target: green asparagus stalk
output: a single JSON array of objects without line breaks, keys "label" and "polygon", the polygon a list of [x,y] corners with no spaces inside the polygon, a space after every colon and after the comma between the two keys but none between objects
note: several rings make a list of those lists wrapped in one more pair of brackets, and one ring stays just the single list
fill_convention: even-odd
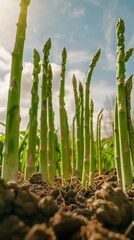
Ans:
[{"label": "green asparagus stalk", "polygon": [[48,180],[48,170],[47,153],[47,132],[48,134],[47,127],[47,88],[48,70],[49,58],[49,54],[51,47],[51,42],[50,37],[45,44],[43,50],[44,57],[42,65],[43,67],[42,87],[41,96],[41,109],[40,126],[40,155],[39,170],[44,180]]},{"label": "green asparagus stalk", "polygon": [[97,153],[96,155],[98,163],[98,171],[100,176],[102,173],[102,166],[101,151],[101,122],[103,115],[103,110],[102,108],[97,117],[97,140],[96,138],[97,144],[97,149],[96,153]]},{"label": "green asparagus stalk", "polygon": [[11,70],[10,83],[8,95],[7,111],[6,120],[5,138],[4,143],[3,156],[2,171],[2,175],[1,175],[6,181],[11,180],[17,180],[18,172],[18,155],[19,137],[20,115],[20,100],[21,82],[22,70],[23,52],[26,32],[26,28],[27,10],[29,3],[30,5],[30,0],[21,0],[20,5],[20,12],[18,21],[17,26],[16,38],[14,48],[12,54],[12,61]]},{"label": "green asparagus stalk", "polygon": [[75,75],[74,74],[72,80],[74,93],[75,105],[75,109],[76,125],[76,130],[77,128],[76,135],[76,144],[77,148],[76,149],[77,152],[76,157],[77,155],[76,162],[76,175],[80,180],[82,177],[82,169],[83,161],[82,156],[81,152],[82,153],[80,137],[81,137],[80,119],[80,99],[78,95],[77,87],[77,83]]},{"label": "green asparagus stalk", "polygon": [[117,173],[117,178],[118,184],[121,188],[123,187],[122,184],[122,176],[121,169],[120,154],[119,138],[118,122],[118,118],[117,103],[117,99],[115,100],[114,113],[114,157],[115,165]]},{"label": "green asparagus stalk", "polygon": [[59,103],[59,108],[60,122],[60,126],[61,144],[61,152],[62,170],[61,168],[62,172],[61,171],[62,177],[63,182],[64,184],[64,180],[68,180],[71,176],[71,162],[70,155],[69,138],[69,132],[67,115],[65,107],[64,97],[65,93],[65,79],[66,63],[67,53],[65,47],[62,52],[61,72],[60,86]]},{"label": "green asparagus stalk", "polygon": [[84,149],[84,101],[83,90],[83,86],[81,82],[79,82],[79,91],[80,107],[80,138],[81,152],[82,166],[81,170],[83,173],[83,165]]},{"label": "green asparagus stalk", "polygon": [[72,126],[72,176],[76,176],[76,156],[75,151],[76,153],[75,144],[75,116],[73,117]]},{"label": "green asparagus stalk", "polygon": [[55,130],[54,139],[54,141],[55,145],[54,143],[55,147],[55,167],[56,173],[55,171],[55,176],[61,176],[61,156],[60,143],[58,137],[58,130]]},{"label": "green asparagus stalk", "polygon": [[125,70],[124,50],[125,46],[124,41],[124,36],[125,28],[124,23],[122,19],[118,19],[116,26],[117,46],[117,53],[116,72],[117,92],[117,99],[118,119],[119,138],[120,148],[120,155],[122,171],[122,178],[123,190],[126,191],[131,188],[132,183],[132,179],[130,157],[129,139],[128,136],[127,116],[126,103],[126,96],[124,82],[125,78],[125,74],[126,68]]},{"label": "green asparagus stalk", "polygon": [[93,125],[93,120],[94,104],[92,98],[90,101],[90,124],[89,122],[90,126],[90,163],[89,178],[89,183],[90,185],[94,183],[94,178],[96,167],[96,163],[94,157],[94,140]]},{"label": "green asparagus stalk", "polygon": [[29,175],[35,170],[36,150],[36,145],[37,127],[37,115],[39,98],[38,93],[38,86],[40,69],[40,57],[38,52],[37,52],[35,48],[33,51],[33,60],[34,64],[33,75],[33,84],[31,92],[32,96],[31,101],[31,107],[29,113],[29,129],[28,138],[27,153],[25,171],[25,179],[28,179]]},{"label": "green asparagus stalk", "polygon": [[131,99],[132,83],[132,77],[134,76],[131,76],[127,78],[125,82],[125,86],[126,98],[127,116],[128,130],[129,137],[130,149],[132,161],[133,166],[134,168],[134,130],[131,117]]},{"label": "green asparagus stalk", "polygon": [[54,120],[54,116],[52,100],[52,71],[50,63],[48,66],[48,179],[51,184],[54,185],[55,181],[55,161],[56,163],[55,154],[55,135]]},{"label": "green asparagus stalk", "polygon": [[88,181],[89,175],[89,169],[90,151],[89,144],[90,140],[89,125],[89,101],[90,85],[92,74],[97,62],[99,59],[100,54],[101,50],[99,49],[94,55],[89,66],[89,70],[86,81],[85,93],[84,110],[85,110],[84,113],[84,155],[83,170],[82,181],[83,185],[86,185]]}]

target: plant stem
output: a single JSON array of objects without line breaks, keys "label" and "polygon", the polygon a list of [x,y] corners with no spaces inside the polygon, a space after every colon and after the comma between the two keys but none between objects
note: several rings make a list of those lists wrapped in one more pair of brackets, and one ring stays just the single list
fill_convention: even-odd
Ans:
[{"label": "plant stem", "polygon": [[28,138],[27,153],[27,157],[25,169],[25,179],[28,179],[29,175],[33,172],[34,172],[35,168],[36,150],[36,144],[37,128],[37,124],[38,124],[37,120],[38,102],[39,102],[38,89],[39,76],[38,76],[40,72],[40,66],[39,61],[40,63],[40,57],[38,52],[37,52],[35,48],[33,51],[33,60],[34,64],[33,75],[33,84],[31,92],[32,96],[31,101],[31,107],[29,113],[29,129]]},{"label": "plant stem", "polygon": [[48,170],[47,153],[47,133],[48,135],[47,126],[47,84],[48,70],[49,58],[49,54],[51,47],[51,39],[49,38],[45,44],[43,50],[44,57],[42,65],[43,67],[42,85],[41,98],[41,109],[40,126],[40,155],[39,170],[44,180],[48,180]]},{"label": "plant stem", "polygon": [[118,119],[117,104],[117,100],[115,100],[114,113],[114,157],[115,163],[117,174],[117,178],[118,184],[121,188],[123,187],[122,184],[122,176],[121,169],[120,154],[119,136],[118,123]]},{"label": "plant stem", "polygon": [[54,115],[52,101],[52,71],[51,66],[49,63],[48,70],[48,179],[51,184],[54,185],[55,181],[55,161],[56,163],[55,154],[55,137],[54,120]]},{"label": "plant stem", "polygon": [[65,79],[66,63],[67,53],[65,47],[62,52],[61,72],[60,87],[59,101],[59,105],[60,125],[61,144],[61,151],[62,171],[61,173],[63,182],[65,181],[63,180],[68,180],[71,176],[71,163],[70,154],[69,137],[69,132],[67,115],[65,107],[64,97],[65,93]]},{"label": "plant stem", "polygon": [[126,96],[126,100],[127,116],[128,131],[129,137],[130,148],[132,163],[134,168],[134,130],[131,117],[131,99],[132,83],[132,77],[134,76],[131,76],[127,78],[125,82],[125,88]]},{"label": "plant stem", "polygon": [[83,166],[84,150],[84,101],[83,90],[83,86],[81,82],[79,82],[79,97],[80,101],[79,99],[80,103],[80,138],[81,154],[81,160],[82,162],[81,173],[82,171],[81,175],[83,172]]},{"label": "plant stem", "polygon": [[76,125],[76,144],[77,148],[76,149],[77,152],[76,157],[77,155],[76,162],[76,175],[80,180],[82,177],[82,169],[83,161],[81,153],[82,153],[80,137],[81,137],[80,119],[80,100],[78,94],[77,88],[77,84],[75,75],[74,74],[72,80],[74,93],[75,105],[75,109]]},{"label": "plant stem", "polygon": [[90,163],[89,178],[89,183],[90,185],[94,183],[94,176],[96,168],[96,163],[94,157],[94,140],[93,125],[93,119],[94,105],[93,101],[91,98],[90,105]]},{"label": "plant stem", "polygon": [[126,191],[131,188],[132,184],[132,174],[130,160],[130,152],[129,143],[128,132],[127,119],[126,100],[125,88],[124,86],[125,74],[126,68],[125,70],[124,53],[124,47],[125,49],[124,40],[124,36],[125,28],[124,23],[122,19],[118,19],[116,26],[117,46],[117,53],[116,72],[117,93],[117,99],[118,119],[119,138],[120,148],[120,155],[122,171],[122,178],[123,190]]},{"label": "plant stem", "polygon": [[88,183],[89,173],[89,167],[90,151],[89,144],[90,140],[89,125],[89,101],[90,85],[92,74],[97,62],[99,59],[100,54],[101,50],[99,49],[94,55],[92,58],[90,65],[89,64],[89,69],[86,81],[85,93],[84,110],[85,110],[84,113],[84,157],[83,168],[82,181],[83,185],[86,185]]},{"label": "plant stem", "polygon": [[96,138],[97,144],[97,153],[96,151],[97,155],[96,153],[98,164],[98,171],[100,176],[102,173],[102,166],[101,151],[101,122],[103,115],[103,110],[102,108],[98,115],[97,120],[97,140]]},{"label": "plant stem", "polygon": [[18,176],[18,167],[19,163],[18,158],[19,134],[20,118],[20,102],[21,80],[22,72],[23,66],[22,68],[23,54],[26,31],[26,30],[27,8],[30,3],[30,0],[21,0],[20,5],[20,12],[18,21],[17,26],[16,38],[14,48],[12,54],[12,63],[11,68],[10,83],[8,95],[7,112],[6,119],[6,123],[5,136],[3,154],[2,173],[1,177],[5,179],[6,181],[11,180],[17,180]]},{"label": "plant stem", "polygon": [[72,123],[72,176],[76,176],[76,155],[75,152],[76,154],[75,143],[75,121],[76,119],[74,115]]}]

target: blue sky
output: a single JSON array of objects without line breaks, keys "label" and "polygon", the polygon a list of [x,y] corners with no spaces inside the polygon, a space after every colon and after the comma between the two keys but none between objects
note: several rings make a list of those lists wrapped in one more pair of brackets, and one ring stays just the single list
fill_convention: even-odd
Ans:
[{"label": "blue sky", "polygon": [[[124,20],[126,28],[125,35],[125,40],[126,49],[130,47],[134,47],[134,29],[133,25],[134,19],[134,0],[48,0],[32,0],[28,10],[27,31],[24,55],[24,67],[22,81],[21,112],[22,120],[22,127],[26,125],[28,120],[28,110],[30,102],[30,91],[32,80],[31,76],[32,70],[32,51],[35,47],[39,52],[42,59],[42,49],[45,42],[51,36],[52,46],[50,57],[50,61],[52,64],[54,78],[53,81],[53,90],[54,106],[56,113],[56,124],[58,124],[58,101],[59,81],[61,54],[63,47],[66,47],[68,55],[67,61],[66,82],[66,107],[68,111],[68,115],[71,123],[74,112],[73,96],[71,80],[72,78],[72,74],[75,73],[78,81],[80,81],[84,84],[90,61],[93,54],[97,49],[101,48],[101,55],[94,72],[91,84],[91,96],[95,105],[95,110],[94,117],[96,118],[97,113],[104,105],[106,97],[115,94],[115,82],[116,48],[116,38],[115,25],[118,18],[122,18]],[[3,0],[0,5],[0,97],[0,120],[4,121],[5,119],[7,96],[7,91],[9,83],[10,73],[11,58],[10,54],[13,47],[16,28],[16,24],[19,11],[19,0]],[[126,65],[127,69],[126,74],[127,76],[134,73],[134,55]],[[134,109],[134,96],[132,97],[132,106]]]}]

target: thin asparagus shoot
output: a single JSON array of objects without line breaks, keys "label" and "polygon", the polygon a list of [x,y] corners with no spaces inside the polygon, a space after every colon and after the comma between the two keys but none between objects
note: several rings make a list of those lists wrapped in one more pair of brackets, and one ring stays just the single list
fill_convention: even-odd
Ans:
[{"label": "thin asparagus shoot", "polygon": [[30,174],[35,171],[36,150],[36,146],[37,124],[38,126],[37,118],[38,104],[39,100],[38,91],[39,75],[40,71],[40,56],[36,49],[34,49],[33,52],[33,60],[34,64],[33,75],[33,84],[31,92],[32,96],[31,101],[31,107],[29,111],[29,127],[28,138],[27,153],[27,157],[25,169],[25,179],[28,179]]}]

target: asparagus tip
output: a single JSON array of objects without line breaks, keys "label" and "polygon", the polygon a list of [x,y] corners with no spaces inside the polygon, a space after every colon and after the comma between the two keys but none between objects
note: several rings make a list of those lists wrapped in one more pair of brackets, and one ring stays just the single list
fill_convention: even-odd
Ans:
[{"label": "asparagus tip", "polygon": [[67,52],[65,46],[62,51],[62,57],[66,59],[67,55]]}]

